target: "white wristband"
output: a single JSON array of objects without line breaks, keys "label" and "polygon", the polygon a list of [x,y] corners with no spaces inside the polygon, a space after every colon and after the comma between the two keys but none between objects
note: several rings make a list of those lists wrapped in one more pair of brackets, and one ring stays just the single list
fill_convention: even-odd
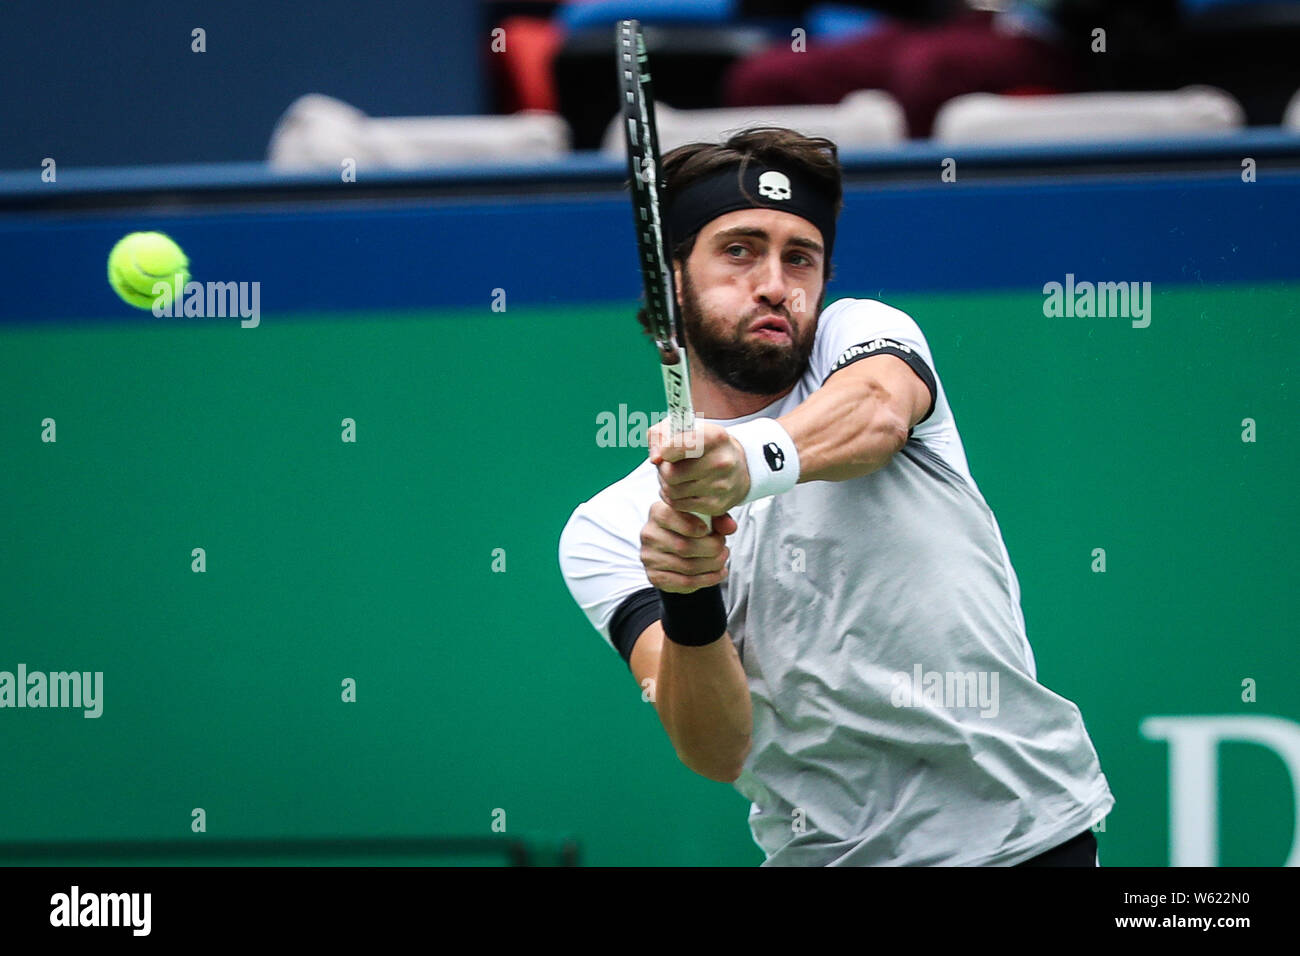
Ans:
[{"label": "white wristband", "polygon": [[786,492],[797,485],[800,472],[799,458],[794,442],[781,424],[774,418],[760,418],[727,428],[728,433],[738,441],[745,452],[750,479],[749,493],[739,504],[746,504],[761,498]]}]

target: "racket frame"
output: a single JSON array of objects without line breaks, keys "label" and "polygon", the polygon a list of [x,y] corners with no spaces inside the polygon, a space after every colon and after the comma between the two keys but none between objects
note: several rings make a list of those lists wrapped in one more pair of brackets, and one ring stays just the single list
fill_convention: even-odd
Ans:
[{"label": "racket frame", "polygon": [[[615,28],[619,88],[637,242],[649,324],[659,354],[672,436],[694,431],[695,424],[687,356],[677,304],[671,253],[667,246],[660,208],[660,161],[651,76],[643,33],[638,20],[620,20]],[[712,531],[712,516],[692,512]]]}]

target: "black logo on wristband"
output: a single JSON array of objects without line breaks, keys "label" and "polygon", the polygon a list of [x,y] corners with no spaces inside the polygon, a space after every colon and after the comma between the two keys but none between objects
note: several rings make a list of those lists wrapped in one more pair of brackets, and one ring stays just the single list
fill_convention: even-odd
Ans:
[{"label": "black logo on wristband", "polygon": [[763,450],[764,456],[770,470],[774,472],[782,470],[784,466],[785,460],[784,452],[776,442],[770,442],[765,444]]}]

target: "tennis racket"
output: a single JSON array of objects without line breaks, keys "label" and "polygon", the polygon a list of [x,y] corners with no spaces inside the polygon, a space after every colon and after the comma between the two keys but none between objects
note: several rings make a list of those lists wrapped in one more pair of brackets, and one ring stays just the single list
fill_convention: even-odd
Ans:
[{"label": "tennis racket", "polygon": [[[651,78],[643,35],[638,20],[620,20],[616,27],[618,78],[636,234],[648,317],[661,362],[671,432],[675,435],[695,429],[686,352],[677,307],[671,259],[665,240],[659,205],[659,156]],[[712,516],[696,514],[712,530]]]}]

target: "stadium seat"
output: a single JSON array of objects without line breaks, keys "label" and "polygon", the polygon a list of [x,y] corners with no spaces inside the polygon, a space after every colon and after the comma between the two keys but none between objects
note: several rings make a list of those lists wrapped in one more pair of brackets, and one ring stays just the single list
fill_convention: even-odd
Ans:
[{"label": "stadium seat", "polygon": [[1190,86],[1176,91],[1083,93],[1034,96],[1008,96],[980,93],[957,96],[939,108],[932,137],[937,141],[968,143],[1011,141],[1039,141],[1127,139],[1236,130],[1245,126],[1245,112],[1234,98],[1222,90],[1206,86]]},{"label": "stadium seat", "polygon": [[554,158],[569,152],[569,129],[559,115],[542,111],[524,111],[508,116],[463,116],[374,118],[340,100],[319,94],[308,94],[295,101],[276,124],[267,156],[271,165],[280,168],[337,168],[346,157],[370,168],[410,168],[433,164],[470,163],[487,160],[524,161]]},{"label": "stadium seat", "polygon": [[1284,129],[1300,132],[1300,90],[1298,90],[1288,103],[1281,124]]},{"label": "stadium seat", "polygon": [[[838,105],[753,107],[722,109],[678,110],[661,103],[655,106],[661,153],[688,142],[720,142],[726,133],[751,126],[768,125],[786,126],[808,135],[824,136],[836,142],[841,151],[900,142],[907,137],[906,123],[902,108],[892,96],[881,90],[864,90],[849,94]],[[623,157],[625,150],[621,119],[616,116],[610,123],[602,143],[602,153]]]}]

